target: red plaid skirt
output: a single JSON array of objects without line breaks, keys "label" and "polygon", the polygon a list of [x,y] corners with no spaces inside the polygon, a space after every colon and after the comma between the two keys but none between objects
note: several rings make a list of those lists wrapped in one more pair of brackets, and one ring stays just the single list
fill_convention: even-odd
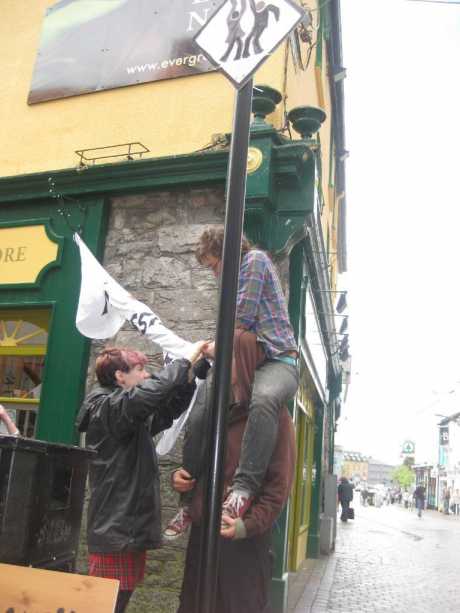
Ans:
[{"label": "red plaid skirt", "polygon": [[107,553],[97,553],[89,554],[89,575],[99,577],[117,579],[120,581],[120,590],[134,590],[138,583],[143,581],[146,561],[146,551],[142,552]]}]

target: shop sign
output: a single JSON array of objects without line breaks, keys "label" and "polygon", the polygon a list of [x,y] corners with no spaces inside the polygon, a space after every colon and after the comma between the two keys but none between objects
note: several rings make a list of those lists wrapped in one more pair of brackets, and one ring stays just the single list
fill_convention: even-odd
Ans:
[{"label": "shop sign", "polygon": [[443,446],[444,445],[448,445],[449,443],[449,426],[440,426],[439,431],[439,445]]},{"label": "shop sign", "polygon": [[44,225],[30,225],[32,226],[0,228],[0,285],[23,284],[35,283],[43,268],[57,259],[59,246],[49,239]]},{"label": "shop sign", "polygon": [[405,455],[414,455],[415,453],[415,444],[414,442],[410,440],[406,440],[403,444],[402,449],[402,454]]},{"label": "shop sign", "polygon": [[204,73],[215,69],[192,39],[215,10],[216,4],[214,0],[77,0],[59,0],[48,9],[45,16],[28,99],[29,104],[143,83]]}]

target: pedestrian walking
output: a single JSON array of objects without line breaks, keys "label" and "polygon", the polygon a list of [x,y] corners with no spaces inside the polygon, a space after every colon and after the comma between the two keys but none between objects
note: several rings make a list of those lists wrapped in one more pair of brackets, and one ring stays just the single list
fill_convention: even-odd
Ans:
[{"label": "pedestrian walking", "polygon": [[446,486],[443,491],[443,513],[449,515],[450,513],[450,501],[451,495],[450,488]]},{"label": "pedestrian walking", "polygon": [[340,483],[338,487],[338,499],[340,503],[342,508],[341,519],[342,522],[347,522],[349,517],[350,510],[350,504],[353,499],[353,489],[350,483],[346,477],[340,477]]},{"label": "pedestrian walking", "polygon": [[422,516],[422,511],[425,507],[425,485],[419,484],[416,488],[413,495],[417,512],[418,517],[421,518]]},{"label": "pedestrian walking", "polygon": [[404,508],[409,508],[409,504],[410,496],[409,492],[406,489],[403,493],[403,498]]},{"label": "pedestrian walking", "polygon": [[460,511],[460,491],[459,489],[455,489],[453,493],[452,500],[452,508],[453,512],[455,515],[459,515]]}]

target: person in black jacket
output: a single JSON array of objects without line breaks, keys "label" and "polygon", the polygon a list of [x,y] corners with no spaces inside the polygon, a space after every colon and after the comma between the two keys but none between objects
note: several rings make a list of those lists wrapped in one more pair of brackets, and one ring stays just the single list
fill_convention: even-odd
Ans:
[{"label": "person in black jacket", "polygon": [[338,498],[342,508],[341,519],[342,522],[347,522],[349,517],[349,513],[350,503],[353,499],[353,487],[346,477],[341,477],[340,482],[338,488]]},{"label": "person in black jacket", "polygon": [[417,512],[418,517],[421,518],[422,516],[422,511],[425,507],[425,498],[426,490],[424,484],[419,484],[416,488],[414,492],[413,497],[415,501]]},{"label": "person in black jacket", "polygon": [[88,510],[87,535],[90,575],[118,579],[121,583],[115,612],[123,613],[133,592],[144,575],[146,551],[161,546],[160,488],[158,463],[152,436],[172,425],[172,421],[186,409],[194,392],[195,384],[189,381],[190,369],[200,355],[204,343],[197,343],[190,359],[176,360],[152,376],[144,369],[148,359],[143,353],[129,349],[111,348],[103,350],[96,360],[96,374],[100,386],[89,394],[78,415],[77,426],[80,432],[86,432],[86,447],[97,452],[95,459],[91,461],[89,471],[90,500]]}]

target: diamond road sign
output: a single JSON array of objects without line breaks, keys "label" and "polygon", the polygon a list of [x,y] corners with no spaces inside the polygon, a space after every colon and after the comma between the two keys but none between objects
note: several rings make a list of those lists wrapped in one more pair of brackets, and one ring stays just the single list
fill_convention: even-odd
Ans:
[{"label": "diamond road sign", "polygon": [[227,0],[208,21],[195,36],[195,41],[211,62],[218,66],[237,88],[242,87],[258,68],[306,14],[292,0]]}]

